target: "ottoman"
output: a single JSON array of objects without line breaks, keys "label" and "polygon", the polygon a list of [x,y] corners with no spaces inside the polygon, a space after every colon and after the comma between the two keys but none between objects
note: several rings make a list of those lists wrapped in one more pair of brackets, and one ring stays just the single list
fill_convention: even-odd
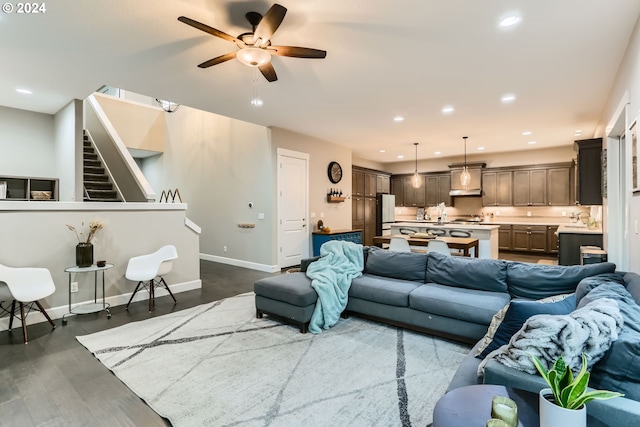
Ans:
[{"label": "ottoman", "polygon": [[257,318],[262,318],[264,314],[281,318],[288,322],[299,326],[301,332],[306,333],[317,299],[317,294],[311,286],[311,281],[304,272],[296,272],[257,280],[254,284],[255,301]]}]

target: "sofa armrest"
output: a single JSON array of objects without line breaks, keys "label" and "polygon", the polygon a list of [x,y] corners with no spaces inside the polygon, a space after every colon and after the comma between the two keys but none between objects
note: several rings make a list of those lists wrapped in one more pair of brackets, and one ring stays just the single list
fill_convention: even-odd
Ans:
[{"label": "sofa armrest", "polygon": [[301,264],[300,271],[302,272],[306,272],[307,269],[310,264],[315,261],[321,258],[319,257],[321,256],[317,256],[315,257],[303,259],[301,260]]},{"label": "sofa armrest", "polygon": [[[630,399],[621,397],[605,400],[595,400],[587,404],[587,413],[600,421],[605,425],[610,425],[611,421],[615,420],[616,425],[635,425],[640,417],[640,402]],[[533,375],[507,367],[493,360],[486,363],[484,374],[484,384],[494,384],[521,389],[535,393],[544,388],[548,387],[543,378],[537,375]]]}]

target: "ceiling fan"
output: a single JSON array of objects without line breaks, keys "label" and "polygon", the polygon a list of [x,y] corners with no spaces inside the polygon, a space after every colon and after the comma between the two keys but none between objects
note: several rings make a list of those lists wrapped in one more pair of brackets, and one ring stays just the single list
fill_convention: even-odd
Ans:
[{"label": "ceiling fan", "polygon": [[198,65],[201,68],[207,68],[235,58],[242,63],[251,67],[257,67],[265,78],[270,82],[277,81],[277,76],[271,61],[271,55],[304,58],[326,58],[326,51],[304,47],[286,46],[272,46],[270,39],[284,19],[287,9],[279,4],[274,4],[263,16],[256,12],[249,12],[245,15],[252,27],[252,32],[242,33],[236,37],[184,16],[180,16],[178,20],[195,28],[236,44],[239,50],[213,58]]}]

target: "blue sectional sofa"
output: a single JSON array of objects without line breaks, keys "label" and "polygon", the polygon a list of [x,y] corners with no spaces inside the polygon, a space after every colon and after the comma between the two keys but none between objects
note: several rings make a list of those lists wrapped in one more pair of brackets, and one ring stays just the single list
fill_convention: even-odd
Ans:
[{"label": "blue sectional sofa", "polygon": [[[460,366],[449,386],[449,390],[481,382],[511,386],[535,392],[544,387],[543,378],[506,367],[495,361],[489,361],[484,370],[484,376],[478,376],[478,368],[483,359],[477,357],[478,349],[486,339],[485,335],[498,312],[509,313],[507,305],[516,307],[522,301],[535,301],[564,294],[573,294],[584,279],[615,273],[615,264],[604,263],[581,266],[555,266],[495,260],[445,256],[435,253],[408,253],[392,252],[374,247],[364,247],[364,274],[352,281],[345,315],[353,314],[395,325],[469,343],[475,345]],[[264,314],[274,315],[299,325],[302,332],[306,330],[317,296],[304,272],[307,265],[315,259],[304,260],[300,272],[265,278],[255,283],[256,313],[259,318]],[[640,417],[640,397],[634,396],[590,403],[589,412],[603,420],[616,420],[615,425],[633,425]],[[640,354],[628,354],[622,358],[610,358],[609,364],[603,359],[598,375],[605,377],[621,359],[633,366],[640,366]],[[640,276],[634,273],[618,276],[637,304],[640,300]],[[562,303],[544,304],[541,313],[558,314],[573,310],[578,302],[575,296]],[[633,320],[625,320],[625,324],[640,325],[640,318]]]}]

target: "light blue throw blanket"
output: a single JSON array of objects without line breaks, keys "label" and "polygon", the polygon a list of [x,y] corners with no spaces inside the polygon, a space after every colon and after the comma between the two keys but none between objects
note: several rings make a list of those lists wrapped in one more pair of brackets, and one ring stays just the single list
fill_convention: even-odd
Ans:
[{"label": "light blue throw blanket", "polygon": [[348,293],[352,279],[359,277],[362,273],[364,267],[363,250],[362,245],[344,241],[332,240],[323,244],[320,249],[320,258],[309,265],[305,274],[312,280],[311,285],[319,295],[309,325],[309,331],[316,334],[321,333],[323,329],[328,329],[335,325],[339,319],[340,315],[346,307],[348,300]]}]

